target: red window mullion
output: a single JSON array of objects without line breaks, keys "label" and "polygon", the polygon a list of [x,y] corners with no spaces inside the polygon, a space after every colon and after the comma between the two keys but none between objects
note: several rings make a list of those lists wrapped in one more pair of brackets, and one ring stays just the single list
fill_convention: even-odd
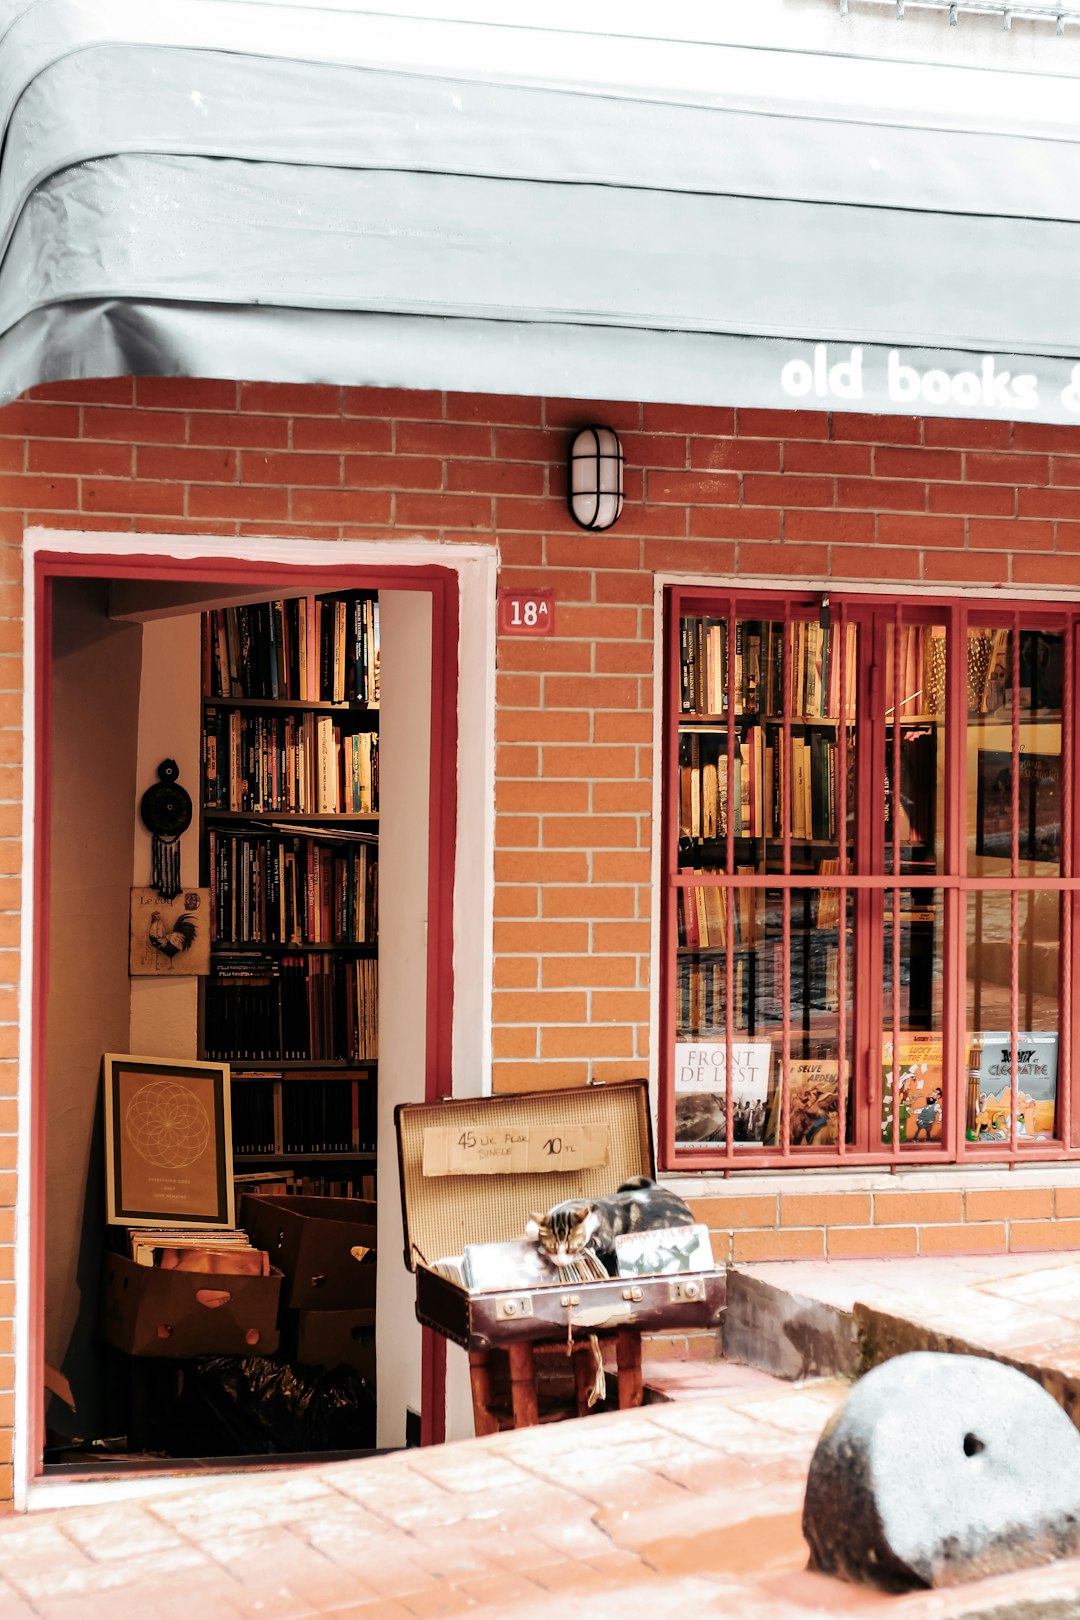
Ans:
[{"label": "red window mullion", "polygon": [[662,1158],[666,1164],[675,1161],[675,1092],[673,1058],[677,1027],[676,1013],[678,973],[678,907],[681,899],[679,887],[672,881],[679,871],[679,717],[681,709],[681,667],[673,649],[680,645],[680,629],[684,603],[683,594],[677,590],[669,591],[663,630],[667,677],[665,684],[666,713],[676,720],[664,726],[664,816],[663,820],[664,858],[668,879],[661,918],[662,959],[668,971],[661,978],[660,1028],[663,1043],[660,1072],[662,1078],[659,1120]]},{"label": "red window mullion", "polygon": [[[1015,883],[1019,876],[1020,752],[1019,731],[1020,630],[1019,613],[1013,612],[1011,629],[1011,795],[1010,874]],[[1018,1150],[1018,1057],[1019,1035],[1019,977],[1018,892],[1014,886],[1010,894],[1010,915],[1009,932],[1010,954],[1010,1149],[1014,1155]]]},{"label": "red window mullion", "polygon": [[[1062,935],[1061,1002],[1059,1010],[1058,1135],[1067,1147],[1073,1146],[1072,1047],[1076,1037],[1075,1020],[1078,1002],[1074,980],[1073,938],[1078,899],[1073,892],[1063,896],[1060,910]],[[1061,727],[1062,771],[1062,876],[1069,880],[1074,876],[1077,831],[1074,824],[1073,763],[1075,757],[1076,693],[1076,625],[1069,623],[1064,634],[1064,670]]]},{"label": "red window mullion", "polygon": [[725,862],[728,884],[722,892],[725,921],[725,1141],[725,1155],[729,1162],[734,1158],[734,1139],[732,1065],[734,1033],[733,999],[734,991],[734,976],[735,896],[732,883],[735,870],[734,831],[736,808],[734,792],[735,776],[735,651],[736,625],[734,600],[728,599],[727,610],[726,663],[725,677],[726,699],[725,708],[727,728],[726,735],[727,768],[726,851]]},{"label": "red window mullion", "polygon": [[[891,696],[892,730],[889,775],[889,795],[891,802],[891,850],[893,885],[891,896],[892,925],[891,1064],[890,1098],[891,1124],[890,1136],[893,1160],[900,1161],[900,1108],[899,1063],[901,1006],[900,985],[901,938],[900,931],[900,768],[900,713],[903,701],[901,651],[903,620],[902,607],[898,600],[893,615],[892,659],[893,680]],[[882,632],[887,638],[887,630],[883,623]],[[881,923],[884,929],[884,904]]]},{"label": "red window mullion", "polygon": [[[847,639],[847,616],[842,602],[837,613],[835,634],[839,637],[836,769],[838,777],[834,791],[834,801],[837,807],[838,873],[841,879],[848,876],[847,851]],[[837,910],[838,984],[838,1151],[842,1158],[849,1151],[847,1056],[847,1030],[848,1008],[847,983],[847,921],[848,889],[840,885]]]},{"label": "red window mullion", "polygon": [[[967,849],[965,838],[967,791],[967,609],[962,603],[946,617],[946,737],[944,874],[957,878],[966,875]],[[945,972],[943,991],[943,1069],[944,1075],[966,1073],[966,969],[967,903],[964,889],[949,885],[943,895]],[[943,1112],[944,1132],[951,1157],[961,1158],[966,1153],[966,1084],[962,1101],[953,1086],[945,1091]]]},{"label": "red window mullion", "polygon": [[[881,793],[885,774],[885,750],[883,725],[882,632],[879,614],[869,614],[859,629],[867,645],[868,655],[861,662],[856,718],[857,736],[857,790],[856,843],[860,874],[882,873],[884,861],[884,837]],[[859,1148],[865,1153],[880,1149],[883,1088],[882,1033],[884,1027],[883,986],[881,973],[869,970],[880,959],[883,929],[883,890],[857,888],[857,929],[856,938],[861,968],[857,988],[856,1048],[862,1069],[863,1099],[859,1114]]]},{"label": "red window mullion", "polygon": [[782,742],[784,761],[784,791],[782,797],[782,834],[784,883],[782,889],[782,969],[781,1092],[781,1153],[786,1160],[790,1154],[790,1006],[791,984],[790,960],[791,942],[791,825],[794,788],[791,727],[795,681],[797,673],[794,656],[791,602],[787,599],[784,610],[784,671],[782,709]]}]

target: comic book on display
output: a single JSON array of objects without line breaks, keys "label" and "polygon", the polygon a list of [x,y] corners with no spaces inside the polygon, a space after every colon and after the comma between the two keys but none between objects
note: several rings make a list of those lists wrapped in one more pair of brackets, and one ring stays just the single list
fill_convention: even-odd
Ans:
[{"label": "comic book on display", "polygon": [[[726,1142],[727,1079],[728,1067],[727,1046],[725,1041],[701,1040],[675,1043],[675,1088],[676,1146],[693,1146]],[[731,1051],[733,1140],[757,1144],[763,1141],[768,1101],[772,1048],[770,1041],[732,1042]]]},{"label": "comic book on display", "polygon": [[971,1037],[968,1054],[968,1112],[966,1134],[970,1141],[1011,1140],[1013,1119],[1012,1071],[1015,1054],[1017,1086],[1016,1103],[1016,1131],[1019,1139],[1052,1139],[1055,1133],[1056,1115],[1058,1040],[1057,1032],[1018,1032],[1015,1052],[1009,1031],[983,1031]]},{"label": "comic book on display", "polygon": [[[837,1060],[792,1058],[789,1062],[789,1141],[792,1146],[823,1146],[837,1143],[839,1139],[839,1064]],[[778,1057],[765,1134],[765,1143],[776,1145],[781,1143],[782,1105],[781,1065]]]},{"label": "comic book on display", "polygon": [[899,1112],[899,1139],[901,1143],[940,1141],[942,1127],[943,1055],[943,1038],[940,1032],[900,1030],[894,1063],[893,1055],[893,1034],[887,1031],[882,1040],[883,1089],[882,1094],[882,1142],[889,1146],[893,1140],[893,1101],[897,1101]]}]

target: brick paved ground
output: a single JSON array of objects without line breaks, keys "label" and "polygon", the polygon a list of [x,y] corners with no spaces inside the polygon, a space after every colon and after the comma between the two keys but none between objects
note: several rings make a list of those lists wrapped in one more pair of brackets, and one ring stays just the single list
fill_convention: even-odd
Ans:
[{"label": "brick paved ground", "polygon": [[885,1597],[808,1572],[799,1521],[805,1470],[819,1431],[845,1390],[838,1381],[797,1387],[749,1386],[714,1395],[382,1458],[241,1476],[224,1483],[199,1483],[144,1502],[53,1511],[0,1521],[0,1620],[257,1620],[399,1620],[467,1614],[474,1620],[566,1615],[569,1620],[687,1620],[690,1615],[721,1615],[736,1620],[803,1620],[823,1613],[908,1620],[956,1620],[1007,1613],[1021,1598],[1039,1600],[1038,1614],[1080,1614],[1080,1560],[942,1592]]},{"label": "brick paved ground", "polygon": [[[41,1512],[0,1520],[0,1620],[405,1620],[468,1614],[471,1620],[580,1620],[804,1620],[827,1613],[855,1620],[1075,1620],[1080,1614],[1080,1559],[941,1592],[885,1596],[808,1572],[800,1519],[805,1475],[817,1436],[848,1387],[837,1379],[790,1385],[730,1364],[658,1368],[656,1380],[671,1398],[645,1408],[374,1459],[239,1474],[226,1482],[186,1478],[175,1492],[142,1500]],[[936,1334],[963,1322],[1004,1354],[1019,1347],[1017,1308],[1069,1366],[1080,1317],[1080,1256],[1061,1256],[996,1275],[976,1262],[945,1261],[908,1275],[904,1267],[854,1262],[845,1267],[768,1268],[801,1293],[845,1308],[872,1297],[897,1322],[926,1316]]]}]

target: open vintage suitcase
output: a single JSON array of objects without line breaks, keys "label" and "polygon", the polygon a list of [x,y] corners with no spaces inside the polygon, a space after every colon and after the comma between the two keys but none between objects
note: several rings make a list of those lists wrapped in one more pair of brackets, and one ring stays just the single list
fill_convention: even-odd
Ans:
[{"label": "open vintage suitcase", "polygon": [[587,1411],[594,1353],[589,1336],[616,1341],[620,1407],[641,1403],[640,1338],[642,1331],[678,1332],[719,1326],[725,1298],[725,1273],[717,1270],[471,1292],[432,1268],[445,1257],[461,1255],[465,1245],[522,1239],[527,1216],[571,1197],[592,1198],[609,1194],[629,1178],[655,1172],[646,1082],[634,1081],[572,1089],[397,1106],[396,1111],[407,1267],[415,1271],[417,1320],[469,1350],[477,1434],[492,1432],[500,1425],[491,1408],[493,1357],[504,1350],[508,1355],[514,1426],[538,1422],[534,1351],[539,1345],[573,1346],[578,1412]]}]

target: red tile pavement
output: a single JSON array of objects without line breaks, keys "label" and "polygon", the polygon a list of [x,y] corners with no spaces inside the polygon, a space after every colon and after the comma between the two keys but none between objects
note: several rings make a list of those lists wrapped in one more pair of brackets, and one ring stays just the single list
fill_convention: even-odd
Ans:
[{"label": "red tile pavement", "polygon": [[375,1459],[245,1473],[225,1482],[186,1480],[177,1493],[115,1504],[48,1511],[0,1520],[0,1620],[391,1620],[468,1614],[473,1619],[687,1620],[690,1615],[722,1615],[733,1620],[803,1620],[826,1613],[869,1620],[888,1613],[904,1620],[966,1620],[993,1611],[999,1620],[1019,1601],[1068,1604],[1059,1614],[1080,1613],[1080,1559],[943,1592],[889,1597],[808,1572],[799,1524],[805,1472],[818,1434],[847,1388],[836,1380],[789,1386],[759,1377],[714,1394]]}]

